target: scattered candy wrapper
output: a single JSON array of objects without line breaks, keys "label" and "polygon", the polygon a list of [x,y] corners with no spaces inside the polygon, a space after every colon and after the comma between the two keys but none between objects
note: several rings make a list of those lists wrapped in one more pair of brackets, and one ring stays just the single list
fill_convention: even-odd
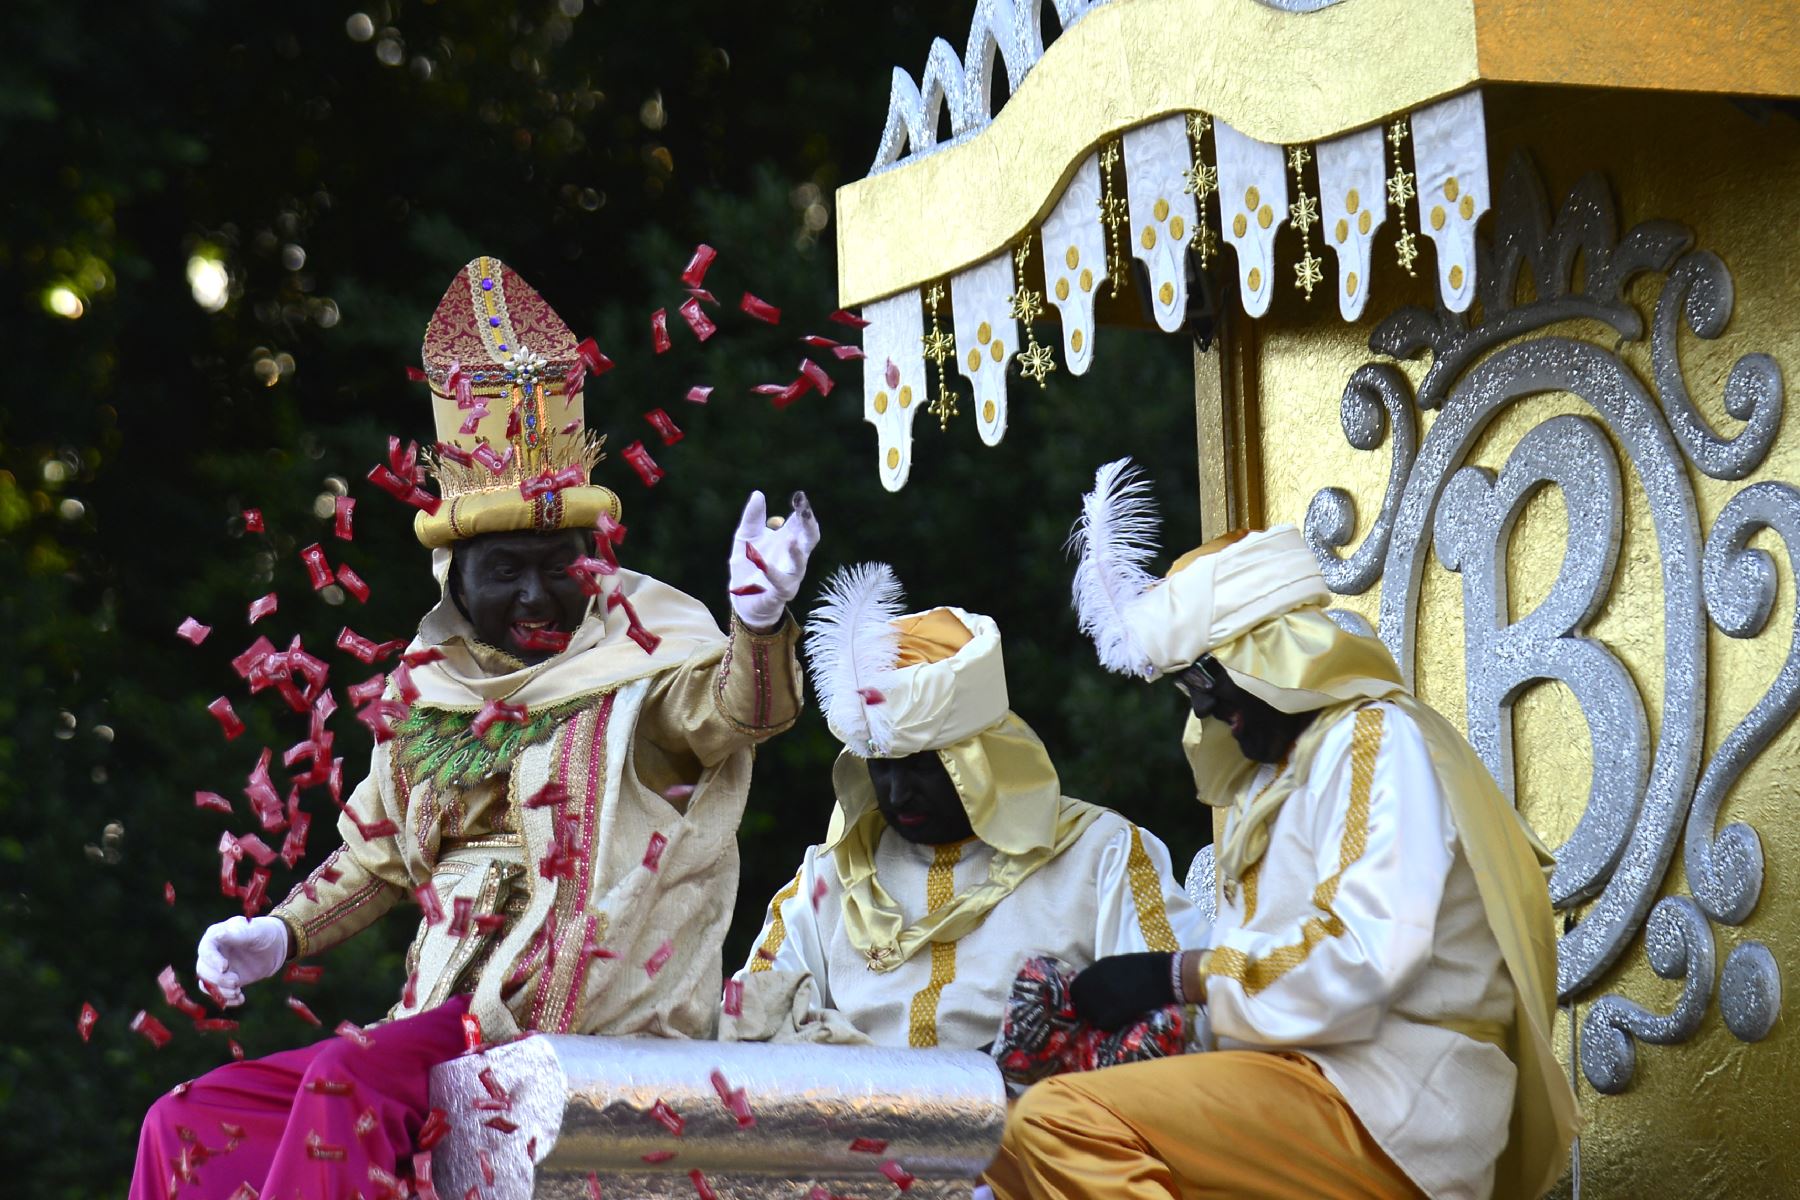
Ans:
[{"label": "scattered candy wrapper", "polygon": [[700,1169],[692,1169],[688,1173],[691,1182],[700,1200],[718,1200],[717,1194],[709,1184]]},{"label": "scattered candy wrapper", "polygon": [[392,640],[380,643],[376,643],[356,633],[347,626],[341,629],[335,643],[338,648],[350,654],[361,662],[371,665],[392,656],[405,648],[406,643],[402,640]]},{"label": "scattered candy wrapper", "polygon": [[162,1049],[172,1038],[172,1034],[158,1019],[141,1009],[132,1019],[129,1025],[130,1030],[141,1035],[156,1049]]},{"label": "scattered candy wrapper", "polygon": [[544,651],[554,654],[559,654],[568,648],[572,635],[568,633],[549,629],[532,629],[525,632],[519,639],[521,645],[526,649],[532,651]]},{"label": "scattered candy wrapper", "polygon": [[595,340],[590,337],[582,341],[577,348],[577,354],[587,373],[597,377],[614,367],[613,361],[600,351]]},{"label": "scattered candy wrapper", "polygon": [[742,295],[739,306],[741,311],[755,319],[772,325],[780,322],[780,309],[746,291]]},{"label": "scattered candy wrapper", "polygon": [[251,602],[248,611],[248,623],[253,624],[265,616],[277,610],[278,606],[278,597],[275,593],[271,592]]},{"label": "scattered candy wrapper", "polygon": [[489,1187],[493,1187],[497,1176],[488,1151],[481,1148],[478,1152],[478,1164],[485,1184]]},{"label": "scattered candy wrapper", "polygon": [[322,590],[333,582],[334,576],[321,545],[315,543],[300,550],[300,556],[307,569],[312,588],[316,591]]},{"label": "scattered candy wrapper", "polygon": [[735,1017],[742,1017],[742,1008],[744,985],[741,980],[732,979],[725,982],[723,990],[723,997],[722,1008],[726,1014]]},{"label": "scattered candy wrapper", "polygon": [[822,396],[829,395],[835,385],[833,381],[821,366],[810,358],[803,358],[798,369],[801,375],[810,381]]},{"label": "scattered candy wrapper", "polygon": [[99,1014],[91,1003],[83,1002],[78,1016],[77,1029],[83,1043],[90,1042],[92,1031],[98,1020]]},{"label": "scattered candy wrapper", "polygon": [[322,1027],[322,1022],[305,1003],[296,997],[288,996],[285,1001],[287,1005],[300,1019],[315,1027]]},{"label": "scattered candy wrapper", "polygon": [[607,600],[607,609],[622,608],[627,618],[627,635],[648,654],[653,654],[661,642],[661,638],[646,629],[628,598],[620,592],[614,592]]},{"label": "scattered candy wrapper", "polygon": [[659,354],[667,352],[672,345],[667,327],[667,311],[662,307],[653,312],[651,319],[652,340],[654,353]]},{"label": "scattered candy wrapper", "polygon": [[359,1026],[348,1020],[343,1020],[335,1027],[334,1034],[356,1045],[360,1048],[367,1049],[374,1045],[374,1039]]},{"label": "scattered candy wrapper", "polygon": [[197,646],[204,642],[211,631],[211,627],[201,623],[191,616],[185,618],[176,631],[178,636]]},{"label": "scattered candy wrapper", "polygon": [[677,1157],[677,1151],[663,1149],[649,1152],[640,1156],[641,1160],[647,1164],[656,1165],[669,1161]]},{"label": "scattered candy wrapper", "polygon": [[672,956],[673,950],[672,941],[666,939],[644,964],[646,976],[653,979]]},{"label": "scattered candy wrapper", "polygon": [[461,1017],[461,1024],[465,1052],[474,1052],[479,1050],[484,1042],[482,1029],[479,1018],[475,1013],[463,1013]]},{"label": "scattered candy wrapper", "polygon": [[653,832],[649,840],[642,862],[643,866],[652,871],[658,870],[661,856],[668,843],[668,838],[660,832]]},{"label": "scattered candy wrapper", "polygon": [[705,314],[697,298],[690,297],[678,307],[678,311],[693,333],[698,341],[703,343],[712,337],[717,331],[717,325]]},{"label": "scattered candy wrapper", "polygon": [[602,1200],[602,1191],[596,1172],[588,1171],[586,1178],[589,1200]]},{"label": "scattered candy wrapper", "polygon": [[832,348],[832,355],[840,361],[856,361],[865,358],[863,350],[859,347],[852,345],[841,345]]},{"label": "scattered candy wrapper", "polygon": [[412,1159],[415,1193],[418,1200],[440,1200],[432,1179],[432,1154],[428,1151],[413,1153]]},{"label": "scattered candy wrapper", "polygon": [[695,287],[685,289],[692,298],[705,304],[716,304],[717,300],[711,292],[703,288]]},{"label": "scattered candy wrapper", "polygon": [[206,809],[230,815],[233,811],[229,801],[219,794],[208,791],[195,791],[194,796],[194,803],[196,808]]},{"label": "scattered candy wrapper", "polygon": [[526,800],[526,808],[561,807],[571,798],[566,786],[551,780]]},{"label": "scattered candy wrapper", "polygon": [[218,722],[227,741],[234,740],[244,732],[245,726],[234,710],[228,698],[221,695],[207,706],[207,710]]},{"label": "scattered candy wrapper", "polygon": [[658,407],[643,414],[644,418],[660,435],[665,445],[672,445],[682,440],[685,435],[675,423],[665,409]]},{"label": "scattered candy wrapper", "polygon": [[402,656],[402,660],[405,665],[412,668],[417,668],[435,662],[443,660],[445,656],[441,650],[435,647],[430,647],[408,652]]},{"label": "scattered candy wrapper", "polygon": [[884,369],[884,379],[889,389],[897,388],[900,380],[900,371],[898,366],[891,358],[886,361]]},{"label": "scattered candy wrapper", "polygon": [[252,508],[245,508],[242,513],[246,533],[258,533],[265,532],[265,527],[263,515],[260,509]]},{"label": "scattered candy wrapper", "polygon": [[859,329],[866,327],[870,322],[845,309],[839,309],[829,314],[827,320]]},{"label": "scattered candy wrapper", "polygon": [[321,1078],[306,1081],[305,1090],[315,1094],[337,1096],[345,1096],[353,1094],[353,1087],[348,1081]]},{"label": "scattered candy wrapper", "polygon": [[365,1137],[376,1129],[378,1125],[378,1120],[372,1108],[366,1108],[358,1116],[353,1128],[354,1134],[359,1138]]},{"label": "scattered candy wrapper", "polygon": [[285,982],[305,984],[314,984],[322,977],[324,970],[322,966],[314,964],[289,963],[284,969],[282,978]]},{"label": "scattered candy wrapper", "polygon": [[452,916],[446,932],[452,938],[466,937],[469,931],[473,900],[468,897],[454,897],[452,903]]},{"label": "scattered candy wrapper", "polygon": [[685,396],[687,402],[703,405],[707,403],[714,388],[709,385],[696,385],[688,390]]},{"label": "scattered candy wrapper", "polygon": [[379,673],[346,689],[346,696],[353,707],[360,707],[378,698],[385,692],[388,677]]},{"label": "scattered candy wrapper", "polygon": [[828,888],[823,878],[817,878],[811,897],[811,904],[816,912],[821,902],[828,892]]},{"label": "scattered candy wrapper", "polygon": [[240,678],[248,680],[253,672],[266,658],[275,653],[275,648],[266,637],[260,636],[252,644],[232,660],[231,665]]},{"label": "scattered candy wrapper", "polygon": [[710,266],[717,256],[717,251],[708,244],[702,243],[697,245],[688,263],[680,277],[683,284],[691,289],[700,287]]},{"label": "scattered candy wrapper", "polygon": [[653,486],[665,477],[665,473],[652,458],[640,440],[633,442],[621,451],[621,455],[638,476],[645,486]]},{"label": "scattered candy wrapper", "polygon": [[345,563],[337,567],[336,578],[338,583],[361,603],[366,603],[370,594],[370,587],[349,564]]},{"label": "scattered candy wrapper", "polygon": [[858,1137],[849,1144],[848,1148],[851,1152],[878,1155],[884,1152],[889,1144],[886,1140],[863,1137]]},{"label": "scattered candy wrapper", "polygon": [[515,705],[496,700],[487,700],[479,711],[471,724],[471,730],[478,737],[483,737],[495,723],[524,723],[528,716],[528,707],[522,704]]},{"label": "scattered candy wrapper", "polygon": [[689,799],[696,789],[694,785],[688,784],[676,784],[664,789],[661,793],[662,797],[672,803],[682,803]]},{"label": "scattered candy wrapper", "polygon": [[459,465],[468,466],[474,463],[474,456],[453,443],[439,440],[435,445],[435,449],[440,458],[455,462]]},{"label": "scattered candy wrapper", "polygon": [[415,1140],[420,1149],[428,1150],[435,1146],[450,1130],[447,1111],[436,1107],[430,1109]]},{"label": "scattered candy wrapper", "polygon": [[496,1116],[484,1120],[481,1124],[507,1135],[516,1132],[519,1127],[516,1123],[507,1118],[500,1116]]},{"label": "scattered candy wrapper", "polygon": [[900,1191],[904,1192],[910,1189],[916,1178],[893,1160],[886,1160],[880,1166],[881,1173],[893,1182]]},{"label": "scattered candy wrapper", "polygon": [[418,886],[413,893],[422,911],[424,923],[428,926],[434,926],[445,919],[439,896],[430,882]]}]

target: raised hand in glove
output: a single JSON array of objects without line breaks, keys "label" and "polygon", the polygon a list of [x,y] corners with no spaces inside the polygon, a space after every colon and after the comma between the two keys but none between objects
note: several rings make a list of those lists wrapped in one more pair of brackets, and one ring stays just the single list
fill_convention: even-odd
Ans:
[{"label": "raised hand in glove", "polygon": [[289,950],[289,933],[286,924],[276,917],[260,916],[253,919],[236,916],[211,926],[205,931],[198,947],[196,973],[200,981],[217,989],[227,1007],[244,1003],[242,987],[275,974],[286,962]]},{"label": "raised hand in glove", "polygon": [[1076,1013],[1089,1024],[1108,1031],[1114,1030],[1152,1011],[1175,1003],[1171,974],[1173,953],[1146,952],[1111,956],[1100,959],[1078,974],[1070,985],[1070,997]]},{"label": "raised hand in glove", "polygon": [[739,620],[752,629],[763,633],[779,625],[786,607],[798,593],[810,555],[819,540],[819,525],[803,491],[792,493],[790,517],[767,519],[765,497],[761,491],[753,491],[748,499],[735,532],[729,561],[730,602]]}]

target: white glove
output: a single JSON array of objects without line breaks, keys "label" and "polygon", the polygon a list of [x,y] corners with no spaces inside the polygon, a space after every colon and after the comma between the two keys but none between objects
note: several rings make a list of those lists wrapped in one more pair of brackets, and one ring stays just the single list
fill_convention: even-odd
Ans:
[{"label": "white glove", "polygon": [[287,926],[276,917],[259,916],[252,919],[236,916],[208,927],[200,942],[197,955],[196,975],[203,984],[210,984],[220,992],[227,1007],[244,1003],[242,987],[273,975],[281,969],[287,960],[289,937]]},{"label": "white glove", "polygon": [[731,606],[742,623],[756,631],[768,631],[780,623],[785,609],[798,593],[810,554],[819,541],[819,526],[803,491],[793,493],[790,518],[766,520],[766,502],[762,491],[753,491],[746,502],[732,545],[729,570]]}]

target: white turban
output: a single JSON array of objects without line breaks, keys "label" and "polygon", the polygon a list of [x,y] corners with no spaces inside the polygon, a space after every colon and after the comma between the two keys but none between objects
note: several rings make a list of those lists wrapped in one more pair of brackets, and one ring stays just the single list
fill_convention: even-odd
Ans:
[{"label": "white turban", "polygon": [[1204,655],[1272,619],[1303,607],[1327,603],[1332,596],[1310,550],[1291,524],[1251,533],[1219,548],[1204,547],[1181,558],[1166,579],[1154,579],[1144,566],[1156,553],[1156,515],[1145,482],[1124,458],[1099,469],[1094,491],[1084,497],[1082,517],[1071,537],[1080,554],[1074,585],[1074,601],[1082,631],[1094,639],[1103,667],[1150,680],[1182,671]]}]

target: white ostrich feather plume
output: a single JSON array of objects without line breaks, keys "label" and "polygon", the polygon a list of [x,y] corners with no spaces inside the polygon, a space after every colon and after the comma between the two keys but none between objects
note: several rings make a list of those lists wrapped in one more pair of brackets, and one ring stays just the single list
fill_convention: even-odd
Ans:
[{"label": "white ostrich feather plume", "polygon": [[1146,566],[1158,551],[1159,516],[1145,475],[1126,457],[1103,465],[1096,472],[1094,489],[1083,497],[1082,513],[1070,536],[1069,545],[1079,557],[1071,592],[1081,631],[1093,640],[1101,666],[1109,670],[1142,678],[1153,672],[1148,656],[1134,642],[1126,618],[1127,611],[1156,581]]},{"label": "white ostrich feather plume", "polygon": [[869,563],[841,568],[826,581],[821,599],[807,623],[805,649],[815,691],[832,728],[844,738],[848,749],[860,756],[883,752],[891,739],[891,724],[883,707],[882,688],[899,655],[899,633],[893,623],[903,613],[904,593],[892,567],[884,563]]}]

